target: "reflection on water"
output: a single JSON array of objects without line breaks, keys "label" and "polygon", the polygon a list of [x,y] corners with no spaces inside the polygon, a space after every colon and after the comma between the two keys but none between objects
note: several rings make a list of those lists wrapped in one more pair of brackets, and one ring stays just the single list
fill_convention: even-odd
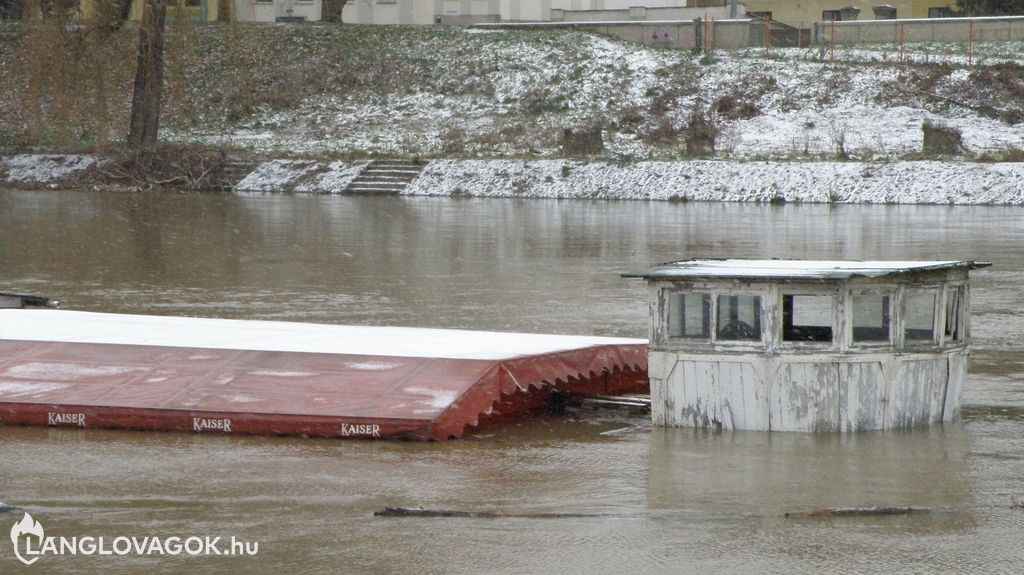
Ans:
[{"label": "reflection on water", "polygon": [[[840,436],[670,430],[600,435],[638,421],[584,420],[552,416],[496,424],[465,440],[437,444],[353,442],[0,427],[0,501],[27,507],[54,534],[216,534],[261,541],[261,555],[253,563],[230,559],[46,558],[45,572],[211,572],[592,572],[899,573],[1004,571],[1024,562],[1024,512],[1009,509],[1010,496],[1023,497],[1024,325],[1024,225],[1019,208],[700,204],[564,201],[28,192],[0,191],[0,289],[42,292],[75,309],[106,311],[633,336],[645,334],[646,298],[641,281],[618,279],[618,273],[651,263],[693,257],[992,259],[994,267],[974,273],[975,344],[963,422],[935,429]],[[559,519],[374,519],[372,511],[391,505],[520,513],[581,513],[593,516]],[[909,505],[933,508],[934,513],[905,517],[785,520],[784,512],[858,505]],[[5,543],[0,541],[0,573],[14,569]]]}]

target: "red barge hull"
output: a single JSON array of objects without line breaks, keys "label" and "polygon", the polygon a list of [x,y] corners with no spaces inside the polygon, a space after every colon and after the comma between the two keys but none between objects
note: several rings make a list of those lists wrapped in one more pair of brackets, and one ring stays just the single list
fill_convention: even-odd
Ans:
[{"label": "red barge hull", "polygon": [[[610,394],[647,389],[647,345],[642,340],[384,328],[119,315],[41,310],[0,310],[0,424],[228,434],[276,435],[343,438],[444,440],[458,436],[487,418],[521,412],[547,403],[554,391]],[[167,345],[190,339],[200,340],[197,347]],[[413,342],[420,337],[429,342],[424,351]],[[390,340],[397,354],[387,355]]]}]

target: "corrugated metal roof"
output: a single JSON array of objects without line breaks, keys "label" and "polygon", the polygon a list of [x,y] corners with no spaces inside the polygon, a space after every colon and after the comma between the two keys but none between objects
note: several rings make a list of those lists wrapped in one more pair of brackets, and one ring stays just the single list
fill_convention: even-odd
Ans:
[{"label": "corrugated metal roof", "polygon": [[622,277],[638,277],[650,279],[761,279],[784,280],[841,280],[858,277],[870,278],[919,273],[928,271],[957,268],[974,269],[990,266],[991,262],[975,261],[844,261],[802,260],[695,259],[661,264],[633,272],[625,273]]}]

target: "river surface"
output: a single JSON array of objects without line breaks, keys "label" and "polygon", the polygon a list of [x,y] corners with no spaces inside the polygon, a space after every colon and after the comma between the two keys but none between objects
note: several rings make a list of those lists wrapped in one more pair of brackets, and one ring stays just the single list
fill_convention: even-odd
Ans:
[{"label": "river surface", "polygon": [[[571,201],[0,191],[0,291],[43,292],[75,310],[644,337],[646,333],[645,286],[617,275],[651,263],[694,257],[937,259],[986,259],[996,264],[973,274],[974,347],[962,421],[930,429],[838,435],[668,430],[601,435],[642,421],[618,418],[545,415],[486,427],[464,439],[440,443],[374,442],[0,427],[0,501],[28,509],[50,535],[137,536],[211,535],[259,542],[257,557],[43,557],[35,567],[23,567],[13,559],[7,530],[14,517],[0,515],[0,573],[582,573],[1018,573],[1024,571],[1024,509],[1012,509],[1011,499],[1024,497],[1024,208],[997,207],[769,205]],[[786,512],[845,506],[921,506],[932,512],[909,516],[830,519],[784,518]],[[382,519],[372,513],[386,506],[415,506],[529,516],[492,518]]]}]

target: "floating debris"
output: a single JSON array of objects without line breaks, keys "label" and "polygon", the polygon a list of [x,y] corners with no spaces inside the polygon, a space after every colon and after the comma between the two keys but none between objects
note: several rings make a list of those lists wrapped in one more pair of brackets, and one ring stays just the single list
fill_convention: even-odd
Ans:
[{"label": "floating debris", "polygon": [[503,513],[488,511],[471,511],[417,508],[387,507],[382,510],[374,512],[374,516],[391,518],[404,517],[431,518],[483,518],[487,519],[510,518],[550,519],[567,518],[605,517],[613,515],[605,513]]},{"label": "floating debris", "polygon": [[10,506],[0,501],[0,514],[9,513],[15,513],[23,511],[16,507]]},{"label": "floating debris", "polygon": [[926,508],[910,507],[852,507],[850,508],[826,508],[800,512],[788,512],[783,515],[787,518],[800,518],[804,517],[817,518],[848,517],[888,516],[897,515],[911,515],[929,513],[930,509]]}]

